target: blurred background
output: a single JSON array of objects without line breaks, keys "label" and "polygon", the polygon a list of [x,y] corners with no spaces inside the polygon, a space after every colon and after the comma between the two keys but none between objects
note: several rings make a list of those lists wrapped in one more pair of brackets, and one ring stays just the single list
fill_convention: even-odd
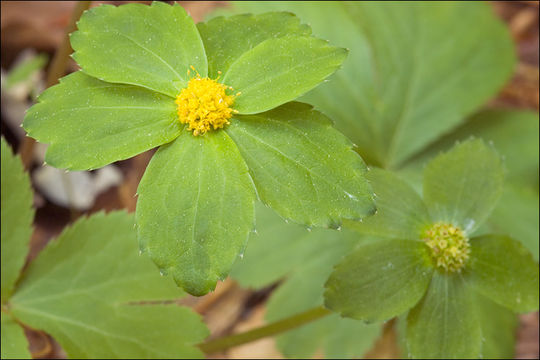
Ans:
[{"label": "blurred background", "polygon": [[[70,29],[72,16],[82,2],[68,1],[1,1],[1,133],[15,150],[21,154],[26,167],[30,170],[35,193],[34,204],[36,212],[30,255],[30,260],[68,224],[81,215],[103,210],[126,208],[132,212],[136,206],[135,190],[153,152],[149,151],[131,159],[119,162],[95,171],[67,173],[42,164],[46,147],[29,140],[20,126],[26,110],[42,90],[54,84],[58,78],[78,69],[71,57],[63,64],[55,60],[55,54],[71,50],[66,39],[66,29]],[[490,3],[499,17],[506,22],[517,45],[518,65],[512,79],[493,102],[498,105],[508,105],[514,108],[539,109],[539,1],[502,1]],[[241,288],[231,279],[219,284],[215,292],[200,298],[189,297],[181,300],[183,304],[193,306],[195,310],[203,315],[214,337],[255,328],[264,324],[265,301],[273,288],[269,288],[255,292]],[[516,352],[516,358],[538,358],[538,313],[521,316]],[[223,358],[281,358],[272,339],[264,339],[217,354]],[[47,334],[27,330],[34,358],[65,358],[60,347]],[[197,22],[203,20],[206,14],[218,8],[229,6],[227,2],[209,1],[185,1],[179,2]],[[393,331],[386,331],[367,356],[373,358],[397,357]],[[90,7],[105,3],[120,5],[121,1],[92,1]]]}]

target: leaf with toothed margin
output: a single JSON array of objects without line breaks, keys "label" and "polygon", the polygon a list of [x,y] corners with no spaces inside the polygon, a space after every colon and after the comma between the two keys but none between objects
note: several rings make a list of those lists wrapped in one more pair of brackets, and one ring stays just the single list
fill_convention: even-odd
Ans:
[{"label": "leaf with toothed margin", "polygon": [[174,300],[183,294],[170,279],[160,277],[152,263],[138,254],[133,216],[122,211],[106,215],[102,213],[78,221],[66,230],[55,240],[51,241],[25,271],[9,304],[9,309],[17,319],[32,328],[47,332],[56,339],[71,358],[201,358],[203,354],[194,346],[207,336],[208,332],[198,315],[191,310],[177,305]]},{"label": "leaf with toothed margin", "polygon": [[[184,10],[177,4],[171,6],[155,2],[150,6],[131,4],[115,7],[103,5],[85,12],[71,38],[75,59],[80,63],[82,71],[64,79],[62,83],[46,92],[40,102],[30,110],[25,125],[32,137],[52,143],[46,159],[53,165],[71,169],[92,169],[161,145],[141,182],[137,219],[140,243],[163,272],[172,272],[177,283],[193,294],[201,295],[213,289],[217,281],[226,276],[235,259],[243,250],[253,222],[252,205],[256,196],[248,169],[236,146],[240,140],[231,141],[226,131],[206,135],[203,139],[192,139],[177,121],[175,98],[190,80],[188,68],[194,69],[204,78],[207,74],[207,61],[201,36]],[[236,43],[237,47],[226,53],[220,50],[223,44],[212,37],[212,26],[222,27],[219,20],[200,26],[212,57],[212,66],[226,66],[222,81],[242,92],[235,97],[234,112],[238,116],[268,110],[291,100],[316,86],[337,69],[346,56],[347,50],[329,45],[327,41],[311,37],[309,26],[300,24],[291,14],[277,13],[261,16],[245,16],[245,29],[236,28],[231,31],[253,30]],[[271,144],[276,133],[271,127],[280,127],[281,136],[294,128],[292,139],[299,140],[308,154],[304,155],[293,149],[284,149],[288,158],[308,171],[295,169],[296,183],[293,190],[300,192],[302,205],[319,204],[298,217],[309,225],[338,227],[343,218],[359,219],[374,212],[369,186],[363,177],[365,166],[344,136],[333,130],[329,121],[316,112],[306,110],[304,119],[290,119],[287,129],[279,119],[256,136],[270,135],[260,147]],[[282,189],[273,188],[264,197],[286,214],[296,211],[282,196],[277,203],[268,194]],[[280,168],[279,154],[272,165]],[[325,160],[315,153],[325,150]],[[273,154],[261,150],[270,161]],[[202,153],[195,144],[204,144]],[[191,174],[193,169],[201,170],[195,175]],[[164,205],[156,210],[155,203]],[[287,104],[283,108],[298,106]]]},{"label": "leaf with toothed margin", "polygon": [[1,226],[1,300],[3,305],[12,293],[29,251],[29,244],[32,231],[31,226],[35,212],[32,208],[33,196],[29,175],[25,172],[19,156],[15,156],[5,139],[1,136]]},{"label": "leaf with toothed margin", "polygon": [[286,12],[271,12],[258,15],[248,14],[226,17],[219,17],[206,22],[197,23],[197,27],[203,40],[208,60],[208,77],[213,78],[219,77],[219,72],[226,73],[230,66],[243,54],[264,41],[273,38],[278,38],[289,35],[310,36],[311,28],[304,24],[300,24],[299,20],[294,14]]},{"label": "leaf with toothed margin", "polygon": [[359,219],[373,214],[375,209],[371,187],[365,177],[367,169],[360,156],[353,151],[351,142],[343,135],[333,128],[330,120],[307,104],[291,102],[270,111],[255,115],[236,115],[225,130],[235,142],[248,166],[260,199],[284,217],[308,226],[339,227],[343,219]]},{"label": "leaf with toothed margin", "polygon": [[193,295],[200,296],[214,289],[217,281],[225,278],[239,254],[243,253],[249,234],[254,225],[254,202],[256,197],[251,179],[246,166],[234,143],[224,131],[210,132],[202,136],[194,137],[190,132],[184,131],[174,142],[160,148],[149,164],[139,186],[136,214],[137,218],[138,236],[141,250],[146,251],[163,273],[170,274],[180,286]]},{"label": "leaf with toothed margin", "polygon": [[59,84],[48,89],[38,97],[38,103],[29,109],[22,125],[29,135],[41,142],[52,144],[47,150],[45,160],[52,166],[74,170],[82,170],[99,168],[115,161],[128,158],[173,140],[179,135],[184,126],[178,122],[176,106],[172,98],[143,88],[130,85],[106,83],[79,71],[61,79]]},{"label": "leaf with toothed margin", "polygon": [[169,5],[155,0],[150,6],[132,3],[119,6],[103,5],[85,11],[78,23],[78,31],[71,34],[71,45],[75,51],[73,57],[87,74],[108,82],[137,85],[174,97],[186,86],[189,80],[188,69],[192,66],[204,77],[207,73],[207,59],[201,38],[192,19],[179,4]]},{"label": "leaf with toothed margin", "polygon": [[229,68],[223,77],[223,82],[241,93],[235,100],[234,108],[241,114],[254,114],[269,110],[287,102],[294,100],[306,92],[312,89],[337,70],[347,55],[347,50],[329,45],[327,41],[311,37],[289,35],[284,37],[268,39],[241,55]]}]

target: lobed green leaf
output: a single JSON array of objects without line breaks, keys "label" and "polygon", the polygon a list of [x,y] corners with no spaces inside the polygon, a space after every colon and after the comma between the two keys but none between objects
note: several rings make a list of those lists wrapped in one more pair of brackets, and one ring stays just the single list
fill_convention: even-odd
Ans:
[{"label": "lobed green leaf", "polygon": [[216,282],[226,277],[237,257],[244,252],[249,233],[254,227],[254,208],[255,194],[248,170],[233,142],[224,131],[209,132],[203,136],[194,136],[186,130],[172,143],[161,147],[153,157],[139,185],[136,215],[139,241],[141,250],[146,251],[163,273],[171,274],[179,286],[194,295],[200,296],[214,289]]},{"label": "lobed green leaf", "polygon": [[482,294],[497,303],[517,312],[526,312],[538,310],[539,304],[539,269],[530,252],[520,243],[506,236],[488,235],[471,239],[471,251],[469,263],[466,268],[465,278],[469,284]]},{"label": "lobed green leaf", "polygon": [[78,22],[78,31],[71,34],[71,44],[75,52],[73,57],[87,74],[108,82],[137,85],[163,93],[175,98],[182,88],[186,87],[189,80],[188,71],[192,65],[203,78],[207,73],[207,61],[203,43],[192,19],[179,4],[171,5],[156,1],[149,6],[131,3],[116,7],[111,5],[102,5],[86,11]]},{"label": "lobed green leaf", "polygon": [[160,278],[151,262],[137,253],[133,216],[120,211],[106,216],[102,214],[79,220],[48,245],[29,266],[25,272],[10,303],[10,309],[15,317],[32,328],[42,330],[52,335],[62,346],[70,358],[155,358],[202,357],[202,352],[193,346],[209,334],[199,317],[189,309],[177,305],[172,301],[183,294],[170,279]]},{"label": "lobed green leaf", "polygon": [[407,349],[409,358],[440,359],[447,359],[478,358],[482,350],[482,334],[481,327],[473,300],[473,294],[468,289],[460,275],[448,275],[435,271],[431,283],[425,296],[408,314],[406,334]]},{"label": "lobed green leaf", "polygon": [[235,100],[234,108],[241,114],[254,114],[269,110],[295,99],[313,88],[337,70],[346,57],[347,50],[328,45],[327,41],[310,37],[288,35],[284,37],[272,38],[264,41],[243,54],[231,64],[224,76],[223,82],[241,93]]},{"label": "lobed green leaf", "polygon": [[292,102],[268,112],[249,116],[236,116],[225,130],[235,142],[248,166],[260,199],[284,217],[308,226],[340,227],[342,219],[357,219],[370,215],[375,211],[372,196],[371,187],[365,179],[366,167],[361,158],[352,150],[350,142],[341,134],[333,128],[331,122],[323,115],[306,104]]},{"label": "lobed green leaf", "polygon": [[30,136],[41,142],[52,144],[47,151],[45,159],[52,166],[74,170],[95,169],[116,161],[126,159],[175,139],[184,127],[178,121],[174,100],[167,96],[139,87],[128,85],[107,83],[89,76],[80,71],[60,79],[60,84],[50,88],[39,96],[39,102],[28,110],[24,120],[23,126]]},{"label": "lobed green leaf", "polygon": [[219,71],[226,73],[231,65],[243,54],[268,39],[279,38],[290,35],[308,36],[312,33],[309,26],[302,24],[294,14],[286,12],[271,12],[258,15],[247,14],[225,17],[218,17],[204,23],[198,23],[197,27],[203,41],[208,59],[208,76],[216,79],[219,75]]},{"label": "lobed green leaf", "polygon": [[34,212],[32,207],[33,197],[29,175],[25,172],[20,158],[14,155],[10,147],[2,136],[1,141],[1,193],[0,197],[1,207],[1,287],[1,299],[2,305],[8,300],[13,291],[16,282],[24,265],[29,248]]},{"label": "lobed green leaf", "polygon": [[338,312],[343,316],[370,322],[388,320],[403,313],[415,305],[423,296],[429,284],[433,271],[426,245],[420,241],[398,240],[381,240],[358,248],[337,265],[325,285],[326,289],[324,296],[326,306],[333,311]]},{"label": "lobed green leaf", "polygon": [[449,222],[462,228],[467,234],[471,234],[488,218],[495,206],[502,192],[504,176],[504,171],[501,159],[497,152],[479,139],[473,139],[457,145],[446,153],[440,155],[428,163],[424,171],[424,179],[423,192],[424,200],[434,220]]}]

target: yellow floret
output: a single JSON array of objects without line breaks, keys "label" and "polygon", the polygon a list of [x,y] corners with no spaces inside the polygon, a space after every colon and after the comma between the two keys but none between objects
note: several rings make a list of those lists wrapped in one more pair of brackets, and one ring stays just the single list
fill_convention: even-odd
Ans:
[{"label": "yellow floret", "polygon": [[236,111],[232,107],[236,95],[227,95],[226,90],[232,90],[232,88],[217,82],[218,79],[202,78],[198,75],[188,82],[188,86],[181,91],[176,100],[178,116],[181,123],[188,124],[188,130],[193,131],[193,136],[202,135],[211,129],[215,130],[221,128],[230,123],[229,120]]}]

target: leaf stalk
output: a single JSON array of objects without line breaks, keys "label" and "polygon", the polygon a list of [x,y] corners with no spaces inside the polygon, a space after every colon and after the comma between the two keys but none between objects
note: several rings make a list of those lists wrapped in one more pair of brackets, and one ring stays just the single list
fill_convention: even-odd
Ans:
[{"label": "leaf stalk", "polygon": [[201,350],[207,354],[210,354],[225,350],[229,348],[251,342],[266,337],[272,336],[298,327],[333,313],[329,310],[328,310],[322,306],[320,306],[304,312],[284,319],[243,333],[226,336],[205,342],[197,345]]}]

